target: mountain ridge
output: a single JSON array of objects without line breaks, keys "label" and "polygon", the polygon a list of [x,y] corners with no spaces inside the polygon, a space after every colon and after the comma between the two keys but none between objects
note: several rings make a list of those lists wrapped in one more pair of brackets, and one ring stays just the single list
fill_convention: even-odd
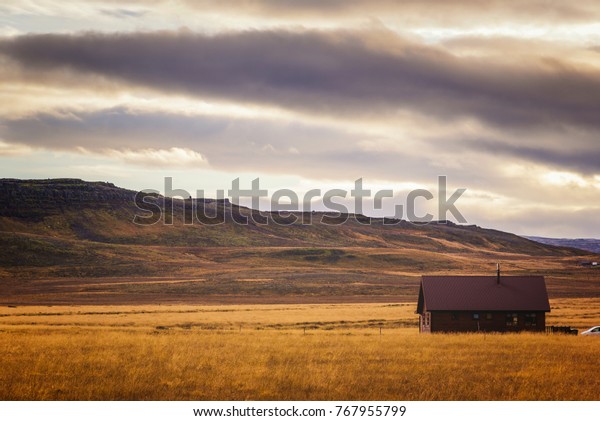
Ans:
[{"label": "mountain ridge", "polygon": [[[511,247],[537,254],[571,254],[573,251],[540,244],[513,234],[471,225],[458,225],[448,221],[438,221],[427,224],[417,224],[402,220],[392,226],[389,219],[371,218],[371,225],[360,224],[368,217],[353,214],[341,215],[340,218],[348,217],[348,221],[340,225],[318,222],[324,215],[334,222],[332,215],[316,212],[310,214],[294,212],[300,222],[290,225],[280,225],[277,220],[279,213],[262,212],[234,205],[225,200],[203,199],[184,200],[156,195],[156,203],[164,214],[170,217],[169,209],[173,209],[173,225],[159,223],[148,226],[132,223],[134,216],[143,216],[143,210],[135,206],[135,191],[120,188],[109,182],[89,182],[78,179],[20,180],[14,179],[0,179],[0,230],[18,232],[118,244],[209,245],[272,245],[322,245],[369,245],[373,246],[408,242],[413,245],[426,244],[433,246],[432,239],[493,248],[500,250]],[[196,220],[186,226],[185,211],[189,213],[190,202],[207,214],[220,215],[225,223],[216,226],[226,234],[241,237],[243,241],[232,244],[227,241],[216,242],[209,234],[211,226],[203,224]],[[244,217],[258,217],[265,215],[271,224],[259,224],[250,219],[246,226],[231,220],[231,208]],[[194,231],[194,235],[185,235],[182,227]],[[304,217],[313,219],[312,225],[305,225]],[[122,229],[120,233],[110,228],[116,224]],[[355,235],[344,229],[346,225],[351,227]],[[329,235],[318,235],[317,227]],[[311,234],[304,239],[299,235],[307,232]],[[265,242],[257,241],[260,235],[264,236]],[[173,226],[179,236],[171,234]]]},{"label": "mountain ridge", "polygon": [[[374,218],[370,225],[360,224],[361,215],[352,215],[345,223],[337,225],[319,222],[324,213],[294,213],[301,218],[313,217],[317,222],[307,225],[300,222],[287,226],[274,223],[281,217],[276,213],[261,213],[219,199],[183,200],[152,196],[161,209],[173,207],[172,224],[135,225],[132,221],[138,211],[134,202],[136,192],[105,182],[88,182],[76,179],[36,180],[2,179],[0,186],[0,302],[19,304],[167,302],[222,303],[255,302],[317,302],[358,301],[411,301],[415,299],[421,274],[492,274],[499,261],[505,274],[548,274],[549,289],[561,295],[588,294],[595,281],[591,278],[572,277],[573,270],[581,259],[598,259],[586,251],[543,244],[512,234],[476,226],[447,223],[415,224],[405,221],[386,226],[387,220]],[[185,224],[184,210],[192,204],[210,215],[224,215],[222,224]],[[266,217],[270,223],[264,226],[251,221],[246,225],[237,224],[230,215],[233,210],[244,216]]]},{"label": "mountain ridge", "polygon": [[554,238],[534,236],[524,236],[525,238],[544,244],[556,246],[561,247],[567,247],[574,248],[594,253],[600,253],[600,239],[590,238]]}]

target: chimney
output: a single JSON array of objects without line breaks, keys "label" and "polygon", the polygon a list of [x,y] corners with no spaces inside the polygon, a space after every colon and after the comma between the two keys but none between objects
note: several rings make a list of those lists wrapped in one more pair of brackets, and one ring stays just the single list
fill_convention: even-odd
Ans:
[{"label": "chimney", "polygon": [[497,263],[497,285],[500,286],[500,265],[501,264]]}]

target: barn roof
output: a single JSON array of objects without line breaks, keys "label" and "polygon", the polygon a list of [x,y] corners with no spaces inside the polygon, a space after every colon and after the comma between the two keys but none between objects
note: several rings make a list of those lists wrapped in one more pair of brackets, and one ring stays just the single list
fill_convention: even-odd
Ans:
[{"label": "barn roof", "polygon": [[424,308],[429,311],[550,311],[544,276],[501,276],[499,285],[496,276],[422,276],[417,313],[422,313]]}]

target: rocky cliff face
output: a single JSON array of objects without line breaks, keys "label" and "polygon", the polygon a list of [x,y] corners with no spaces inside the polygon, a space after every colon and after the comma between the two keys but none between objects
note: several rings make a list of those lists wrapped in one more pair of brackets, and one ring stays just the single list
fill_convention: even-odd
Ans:
[{"label": "rocky cliff face", "polygon": [[136,192],[118,188],[111,183],[103,182],[87,182],[77,179],[28,180],[0,179],[0,216],[26,218],[59,213],[65,208],[81,207],[79,208],[124,205],[132,205]]},{"label": "rocky cliff face", "polygon": [[[37,219],[62,213],[66,210],[99,209],[125,209],[135,213],[135,197],[138,192],[117,187],[113,183],[103,182],[89,182],[78,179],[58,179],[36,180],[0,179],[0,217],[8,217],[32,219]],[[161,208],[174,206],[176,210],[189,205],[188,200],[174,199],[159,196],[157,203]],[[192,199],[196,206],[205,206],[218,203],[225,206],[231,206],[229,199],[220,200],[210,199]]]}]

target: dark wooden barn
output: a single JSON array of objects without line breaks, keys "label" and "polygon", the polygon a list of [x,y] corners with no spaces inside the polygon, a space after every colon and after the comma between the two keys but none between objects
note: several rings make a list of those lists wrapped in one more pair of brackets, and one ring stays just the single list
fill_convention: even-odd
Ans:
[{"label": "dark wooden barn", "polygon": [[421,333],[446,332],[500,332],[545,331],[545,313],[550,311],[544,276],[501,276],[498,272],[498,276],[423,276],[420,287],[417,311],[419,315],[419,329]]}]

